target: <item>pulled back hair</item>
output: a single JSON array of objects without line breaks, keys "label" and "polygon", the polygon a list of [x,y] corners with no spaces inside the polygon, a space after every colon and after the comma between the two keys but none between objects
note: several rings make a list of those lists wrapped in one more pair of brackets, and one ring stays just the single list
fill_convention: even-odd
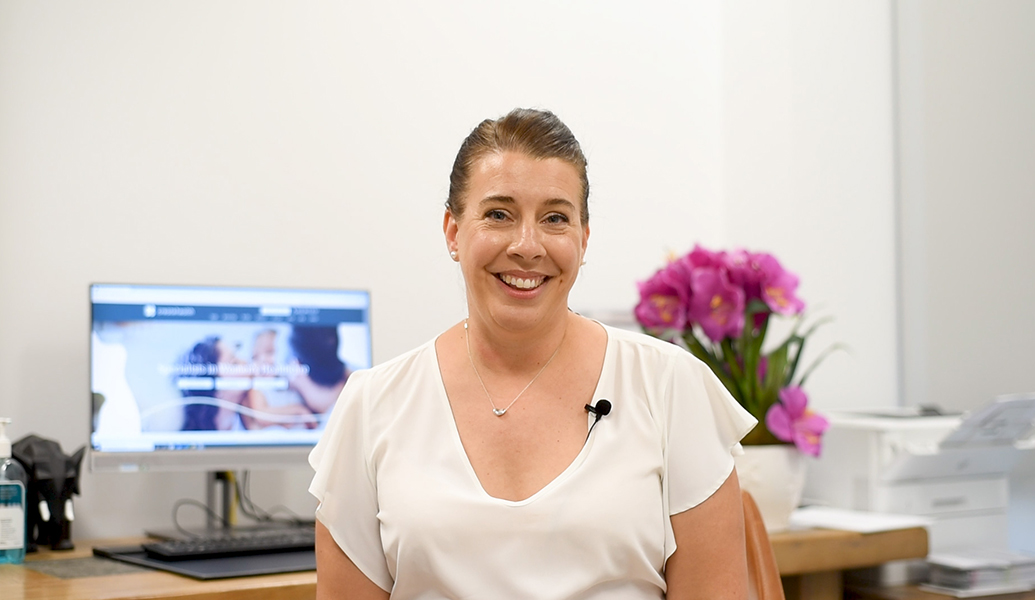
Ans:
[{"label": "pulled back hair", "polygon": [[489,154],[511,151],[521,152],[535,159],[557,158],[573,166],[578,174],[582,183],[581,214],[581,225],[588,225],[589,215],[588,207],[589,185],[587,173],[587,161],[578,142],[569,128],[555,115],[549,111],[519,108],[496,120],[487,119],[481,122],[463,142],[455,159],[450,178],[450,187],[446,207],[455,219],[459,220],[465,208],[463,197],[468,189],[471,170],[478,160]]}]

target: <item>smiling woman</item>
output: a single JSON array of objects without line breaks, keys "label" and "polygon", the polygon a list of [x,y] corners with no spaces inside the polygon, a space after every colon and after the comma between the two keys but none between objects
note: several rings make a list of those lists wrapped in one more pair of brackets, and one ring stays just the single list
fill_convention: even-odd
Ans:
[{"label": "smiling woman", "polygon": [[589,241],[587,162],[570,130],[551,112],[517,109],[500,119],[483,121],[464,142],[455,162],[443,225],[447,250],[464,275],[469,317],[417,349],[370,370],[353,374],[310,461],[316,471],[310,490],[321,501],[317,512],[318,598],[430,598],[493,597],[548,599],[671,598],[745,598],[747,587],[742,511],[731,451],[756,422],[736,404],[708,368],[677,347],[638,334],[612,329],[571,312],[567,303]]}]

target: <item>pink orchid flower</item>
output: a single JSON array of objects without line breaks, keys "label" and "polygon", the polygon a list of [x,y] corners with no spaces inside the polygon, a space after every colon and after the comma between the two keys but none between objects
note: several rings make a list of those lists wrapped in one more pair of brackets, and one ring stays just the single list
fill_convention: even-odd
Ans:
[{"label": "pink orchid flower", "polygon": [[639,323],[646,328],[656,330],[676,329],[681,330],[686,326],[687,312],[686,303],[679,291],[670,283],[663,270],[658,272],[648,280],[638,284],[641,299],[634,312]]},{"label": "pink orchid flower", "polygon": [[699,244],[695,244],[693,250],[688,254],[684,258],[692,268],[707,267],[718,268],[722,268],[726,266],[727,258],[725,252],[715,252],[706,249]]},{"label": "pink orchid flower", "polygon": [[731,283],[744,289],[746,301],[761,298],[761,280],[763,275],[757,259],[762,255],[751,253],[742,249],[736,249],[725,255],[725,265],[728,270]]},{"label": "pink orchid flower", "polygon": [[783,315],[793,315],[801,313],[805,305],[795,294],[800,280],[796,275],[784,269],[776,258],[768,254],[759,254],[756,260],[761,273],[761,295],[763,300],[773,312]]},{"label": "pink orchid flower", "polygon": [[779,401],[771,406],[765,417],[765,425],[776,438],[786,442],[793,442],[801,452],[814,456],[819,456],[821,448],[820,438],[829,426],[827,419],[807,409],[808,398],[803,390],[796,386],[789,386],[779,391]]},{"label": "pink orchid flower", "polygon": [[693,270],[691,274],[691,287],[693,294],[690,300],[689,315],[690,320],[699,324],[707,336],[715,342],[720,342],[726,337],[739,337],[743,330],[745,318],[744,313],[745,300],[743,290],[730,283],[724,270],[706,267],[702,267]]}]

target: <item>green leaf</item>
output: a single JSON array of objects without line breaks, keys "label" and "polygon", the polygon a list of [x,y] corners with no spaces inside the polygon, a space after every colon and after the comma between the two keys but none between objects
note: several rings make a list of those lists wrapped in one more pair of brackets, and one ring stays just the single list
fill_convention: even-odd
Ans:
[{"label": "green leaf", "polygon": [[759,408],[761,401],[759,395],[761,386],[758,380],[758,369],[762,346],[767,330],[769,320],[766,319],[756,333],[753,327],[753,315],[759,311],[749,313],[746,317],[744,330],[742,334],[743,346],[744,379],[747,384],[746,397],[750,398],[749,402],[752,407]]},{"label": "green leaf", "polygon": [[805,382],[814,369],[826,358],[831,354],[839,350],[843,350],[848,351],[848,346],[838,343],[836,343],[829,346],[822,351],[805,370],[802,375],[797,384],[799,387],[803,387]]},{"label": "green leaf", "polygon": [[705,347],[697,337],[692,332],[688,332],[683,336],[691,353],[707,365],[713,372],[731,394],[740,404],[744,405],[745,400],[744,395],[737,381],[724,371],[722,360],[717,357]]},{"label": "green leaf", "polygon": [[760,400],[766,409],[778,400],[779,391],[784,387],[785,374],[788,362],[789,344],[783,344],[767,356],[768,364]]},{"label": "green leaf", "polygon": [[790,365],[786,372],[783,384],[786,386],[791,384],[799,363],[805,343],[805,337],[794,336],[787,341],[788,347],[793,339],[798,342],[794,354],[793,359],[790,360]]},{"label": "green leaf", "polygon": [[723,353],[723,360],[728,367],[731,374],[738,379],[743,379],[744,375],[741,365],[737,362],[737,353],[734,348],[730,339],[726,338],[721,342],[721,346]]}]

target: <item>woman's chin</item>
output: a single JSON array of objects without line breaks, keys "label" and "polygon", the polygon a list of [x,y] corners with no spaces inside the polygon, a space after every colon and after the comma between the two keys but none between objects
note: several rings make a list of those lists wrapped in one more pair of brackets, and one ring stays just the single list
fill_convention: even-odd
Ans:
[{"label": "woman's chin", "polygon": [[521,307],[505,306],[488,311],[491,322],[504,331],[513,332],[526,332],[538,330],[555,314],[566,314],[568,310],[554,310],[549,307],[541,306],[525,306]]}]

